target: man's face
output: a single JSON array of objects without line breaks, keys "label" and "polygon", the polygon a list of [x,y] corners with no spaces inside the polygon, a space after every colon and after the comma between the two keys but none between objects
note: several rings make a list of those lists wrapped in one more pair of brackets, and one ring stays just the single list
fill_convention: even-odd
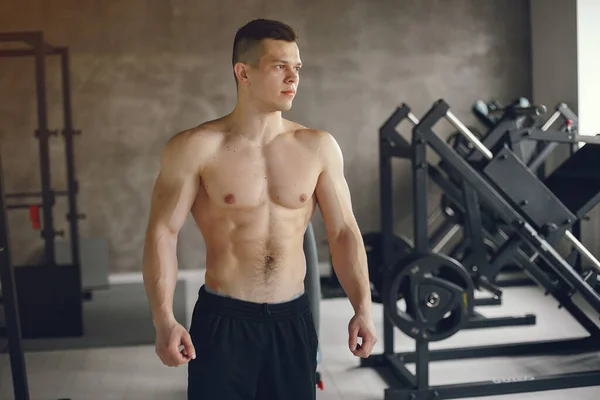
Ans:
[{"label": "man's face", "polygon": [[297,43],[278,40],[267,39],[263,40],[261,57],[257,67],[248,69],[249,86],[248,87],[252,96],[263,103],[271,111],[287,111],[291,109],[292,103],[298,88],[299,78],[299,71],[301,67],[301,62]]}]

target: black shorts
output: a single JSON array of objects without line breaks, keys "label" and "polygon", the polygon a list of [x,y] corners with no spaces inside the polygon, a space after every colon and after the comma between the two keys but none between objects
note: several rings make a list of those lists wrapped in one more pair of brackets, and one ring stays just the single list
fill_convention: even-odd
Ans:
[{"label": "black shorts", "polygon": [[307,400],[316,399],[316,375],[318,338],[306,293],[285,303],[269,304],[253,303],[209,293],[202,285],[193,313],[190,331],[197,358],[188,363],[188,399],[199,400],[289,400],[298,399]]}]

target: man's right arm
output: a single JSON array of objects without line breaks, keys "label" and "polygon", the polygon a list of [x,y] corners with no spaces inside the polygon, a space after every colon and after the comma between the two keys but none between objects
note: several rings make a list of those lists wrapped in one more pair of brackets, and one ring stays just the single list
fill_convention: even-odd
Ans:
[{"label": "man's right arm", "polygon": [[199,189],[200,181],[200,165],[197,148],[197,133],[183,132],[176,135],[168,141],[162,152],[161,159],[161,168],[153,188],[149,219],[145,239],[145,243],[143,255],[143,272],[144,282],[153,320],[155,326],[174,322],[173,307],[173,299],[177,278],[178,266],[176,252],[178,234],[186,219]]}]

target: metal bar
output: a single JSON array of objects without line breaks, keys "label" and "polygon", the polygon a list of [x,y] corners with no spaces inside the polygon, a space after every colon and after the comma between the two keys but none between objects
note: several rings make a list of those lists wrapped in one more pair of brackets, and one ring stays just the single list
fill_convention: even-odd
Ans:
[{"label": "metal bar", "polygon": [[[0,33],[0,42],[22,42],[32,46],[32,48],[36,49],[39,45],[45,53],[50,53],[56,52],[56,49],[51,46],[43,41],[43,33],[40,31],[24,31],[20,32],[10,32]],[[31,55],[35,55],[35,49]]]},{"label": "metal bar", "polygon": [[541,130],[545,131],[549,129],[552,124],[559,118],[561,114],[558,110],[553,113],[553,114],[545,123],[541,128]]},{"label": "metal bar", "polygon": [[380,134],[380,139],[398,147],[410,147],[410,143],[407,142],[403,137],[399,135],[395,128],[399,124],[405,119],[410,111],[409,107],[405,104],[400,105],[402,106],[397,107],[387,120],[383,123],[379,130]]},{"label": "metal bar", "polygon": [[493,154],[475,135],[448,109],[446,113],[446,117],[448,121],[458,129],[466,138],[470,142],[489,160],[493,159]]},{"label": "metal bar", "polygon": [[529,162],[528,168],[534,171],[538,169],[547,159],[554,151],[559,144],[559,143],[555,142],[551,142],[546,144],[542,151]]},{"label": "metal bar", "polygon": [[[71,255],[72,263],[76,265],[81,272],[80,257],[80,252],[78,222],[78,213],[76,196],[78,191],[78,185],[76,180],[74,148],[73,141],[74,129],[73,131],[70,81],[69,64],[69,54],[67,49],[63,49],[61,53],[62,86],[64,118],[64,139],[67,186],[69,217],[70,233]],[[79,283],[81,287],[81,274],[79,274]]]},{"label": "metal bar", "polygon": [[[392,260],[393,254],[392,239],[394,235],[394,229],[393,224],[394,218],[394,214],[392,186],[392,171],[391,158],[386,150],[390,148],[390,143],[387,136],[391,133],[383,127],[379,132],[380,136],[379,146],[380,176],[380,216],[382,237],[381,250],[381,257],[383,268],[387,269],[392,267]],[[384,354],[394,354],[394,327],[389,319],[385,317],[385,310],[384,313]],[[382,296],[384,300],[389,295],[389,284],[388,280],[384,280],[384,286]],[[399,111],[397,110],[388,121],[389,122],[398,115]]]},{"label": "metal bar", "polygon": [[[491,131],[486,134],[481,140],[484,146],[489,149],[493,149],[498,147],[500,141],[505,137],[507,133],[516,128],[516,124],[515,119],[510,117],[506,115],[493,127]],[[483,154],[473,150],[468,152],[468,158],[466,154],[461,154],[462,156],[467,158],[470,162],[479,162],[482,160]]]},{"label": "metal bar", "polygon": [[404,384],[412,388],[416,388],[417,386],[416,378],[405,366],[403,362],[393,355],[388,355],[384,358],[389,364],[390,369],[394,374],[396,379],[397,379]]},{"label": "metal bar", "polygon": [[[519,248],[515,245],[514,259],[517,263],[520,266],[528,273],[529,277],[535,281],[539,285],[545,288],[550,292],[554,291],[558,284],[555,280],[552,279],[533,262],[529,260],[528,256]],[[518,279],[517,280],[511,279],[504,279],[500,280],[495,280],[497,284],[505,287],[509,286],[513,283],[517,283],[520,287],[523,281]],[[514,242],[519,239],[513,238]],[[504,246],[501,247],[508,251]],[[525,243],[524,239],[522,243]]]},{"label": "metal bar", "polygon": [[574,302],[573,295],[565,290],[567,289],[563,287],[562,290],[554,291],[553,296],[559,303],[571,316],[574,319],[597,341],[600,336],[600,329],[595,320],[592,320],[588,314]]},{"label": "metal bar", "polygon": [[14,272],[11,260],[9,245],[9,234],[5,202],[3,194],[3,181],[1,161],[0,159],[0,282],[2,287],[2,291],[7,334],[9,348],[11,369],[14,395],[16,400],[29,400],[29,393],[25,360],[22,343],[21,334],[20,318],[19,314],[17,292]]},{"label": "metal bar", "polygon": [[505,241],[502,245],[496,252],[492,258],[490,262],[489,278],[495,278],[500,272],[504,266],[510,259],[515,258],[515,254],[520,250],[520,245],[524,242],[518,235],[514,235]]},{"label": "metal bar", "polygon": [[[412,153],[411,149],[408,144],[407,147],[389,147],[385,149],[385,152],[387,156],[398,158],[406,159],[410,159],[412,155]],[[398,135],[396,135],[400,138],[402,137]]]},{"label": "metal bar", "polygon": [[36,54],[35,59],[37,104],[38,122],[38,132],[40,160],[40,173],[42,190],[43,222],[43,230],[42,235],[45,242],[45,258],[44,263],[47,265],[55,265],[54,226],[52,207],[55,200],[52,195],[51,182],[51,170],[49,148],[49,133],[47,123],[46,82],[45,59],[43,37],[41,33],[36,36],[35,50]]},{"label": "metal bar", "polygon": [[474,303],[475,307],[486,306],[497,306],[502,305],[502,301],[500,298],[492,297],[488,297],[484,298],[476,298]]},{"label": "metal bar", "polygon": [[434,248],[433,246],[432,252],[437,253],[439,253],[446,245],[460,230],[460,224],[458,224],[454,223],[446,233],[438,242],[432,241],[432,243],[435,243]]},{"label": "metal bar", "polygon": [[469,238],[470,248],[469,262],[463,261],[464,266],[469,270],[475,272],[473,267],[477,268],[477,274],[487,276],[491,268],[488,262],[482,233],[483,229],[477,192],[467,182],[463,181],[462,185],[463,193],[463,202],[466,212],[463,221],[465,236]]},{"label": "metal bar", "polygon": [[532,314],[528,314],[523,316],[516,316],[494,317],[490,318],[479,316],[473,318],[469,320],[468,325],[463,329],[477,329],[521,326],[528,326],[536,324],[536,316]]},{"label": "metal bar", "polygon": [[576,124],[578,123],[578,116],[570,109],[566,103],[562,102],[557,106],[557,110],[565,119],[570,121]]},{"label": "metal bar", "polygon": [[411,112],[410,111],[407,115],[408,119],[414,124],[412,125],[418,125],[419,123],[419,121],[417,117]]},{"label": "metal bar", "polygon": [[416,372],[417,389],[425,389],[429,387],[429,370],[430,356],[429,343],[421,338],[416,338],[416,353],[417,355],[415,368]]},{"label": "metal bar", "polygon": [[[0,58],[9,58],[28,57],[35,56],[35,50],[31,49],[2,49],[0,52]],[[60,48],[45,48],[45,55],[55,55],[60,54]]]},{"label": "metal bar", "polygon": [[28,209],[32,206],[42,207],[44,205],[40,204],[7,204],[6,207],[6,209]]},{"label": "metal bar", "polygon": [[588,284],[570,264],[565,261],[555,248],[536,232],[529,224],[525,223],[524,226],[529,233],[529,237],[536,243],[543,252],[539,252],[542,257],[563,280],[577,290],[592,307],[596,312],[600,313],[600,296],[593,287]]},{"label": "metal bar", "polygon": [[557,143],[574,144],[583,143],[590,144],[600,144],[600,136],[596,135],[588,135],[570,134],[566,132],[553,130],[545,130],[524,128],[513,132],[513,135],[521,140],[559,142]]},{"label": "metal bar", "polygon": [[600,272],[600,263],[590,251],[575,237],[570,230],[565,231],[565,236],[586,259],[591,262],[593,267]]},{"label": "metal bar", "polygon": [[428,220],[428,225],[430,225],[434,223],[442,214],[444,212],[439,208],[437,208],[429,215]]},{"label": "metal bar", "polygon": [[[20,198],[37,197],[41,197],[43,196],[42,192],[17,192],[15,193],[7,193],[5,194],[5,198]],[[54,196],[68,196],[69,192],[66,190],[62,190],[60,191],[53,191]]]},{"label": "metal bar", "polygon": [[40,34],[39,32],[25,31],[20,31],[16,32],[6,32],[0,33],[0,42],[21,42],[30,43],[37,40]]},{"label": "metal bar", "polygon": [[414,250],[421,254],[426,254],[430,251],[429,244],[428,219],[428,166],[426,156],[427,145],[417,129],[413,131],[412,146],[413,152],[412,167],[413,177],[412,181],[413,191],[413,217],[414,223],[413,227],[414,231]]},{"label": "metal bar", "polygon": [[[548,341],[536,341],[504,344],[475,346],[430,350],[429,357],[431,361],[442,361],[513,356],[516,357],[523,357],[537,355],[549,355],[558,354],[562,351],[565,354],[578,354],[592,351],[596,351],[600,349],[600,344],[597,337],[584,337],[586,338],[564,339]],[[417,352],[403,352],[396,355],[405,363],[415,363],[418,357]]]}]

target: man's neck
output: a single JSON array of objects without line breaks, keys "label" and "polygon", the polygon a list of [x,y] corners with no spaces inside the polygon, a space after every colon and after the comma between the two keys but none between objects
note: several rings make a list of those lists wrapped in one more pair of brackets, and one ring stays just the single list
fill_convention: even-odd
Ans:
[{"label": "man's neck", "polygon": [[246,138],[253,141],[268,141],[272,138],[280,133],[284,130],[284,126],[283,119],[280,111],[272,112],[268,112],[252,106],[251,104],[238,102],[235,108],[229,116],[231,123],[231,131],[235,134]]}]

